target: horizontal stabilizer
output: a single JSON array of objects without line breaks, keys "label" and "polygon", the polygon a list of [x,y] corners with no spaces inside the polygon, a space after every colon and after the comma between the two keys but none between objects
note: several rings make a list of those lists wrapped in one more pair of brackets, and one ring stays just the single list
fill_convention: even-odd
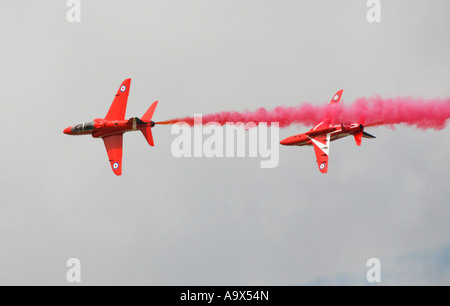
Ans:
[{"label": "horizontal stabilizer", "polygon": [[153,115],[155,111],[158,101],[155,101],[149,108],[143,116],[139,121],[142,123],[146,123],[151,122],[151,125],[146,127],[140,128],[140,130],[146,139],[148,143],[150,146],[154,146],[154,143],[151,130],[151,127],[154,126],[154,122],[151,121]]},{"label": "horizontal stabilizer", "polygon": [[152,127],[148,126],[147,127],[140,129],[140,130],[146,139],[148,143],[150,146],[154,146],[154,143],[152,135],[151,128]]},{"label": "horizontal stabilizer", "polygon": [[146,112],[142,117],[141,120],[145,122],[147,122],[151,121],[153,115],[155,110],[158,103],[158,101],[155,101],[149,108]]},{"label": "horizontal stabilizer", "polygon": [[367,138],[376,138],[376,137],[366,132],[363,132],[362,137]]}]

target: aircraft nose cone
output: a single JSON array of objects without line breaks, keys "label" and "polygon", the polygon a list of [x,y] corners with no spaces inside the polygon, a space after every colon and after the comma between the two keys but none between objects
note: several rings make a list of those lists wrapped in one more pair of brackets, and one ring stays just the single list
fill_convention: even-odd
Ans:
[{"label": "aircraft nose cone", "polygon": [[280,142],[281,145],[289,145],[291,142],[291,137],[287,137],[289,138],[284,139],[281,141]]},{"label": "aircraft nose cone", "polygon": [[66,134],[71,134],[71,127],[68,127],[64,129],[63,132]]}]

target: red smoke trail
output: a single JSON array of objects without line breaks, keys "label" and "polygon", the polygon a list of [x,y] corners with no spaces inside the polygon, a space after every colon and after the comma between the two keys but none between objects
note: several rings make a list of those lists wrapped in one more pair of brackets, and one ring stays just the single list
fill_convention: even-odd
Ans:
[{"label": "red smoke trail", "polygon": [[[262,122],[278,122],[280,127],[287,127],[293,124],[299,124],[307,126],[312,126],[324,120],[324,118],[333,118],[334,123],[361,122],[366,126],[377,125],[386,125],[391,126],[399,124],[404,124],[408,126],[415,126],[421,129],[431,129],[439,130],[446,127],[446,122],[450,117],[450,99],[434,99],[430,100],[406,98],[383,99],[379,97],[367,98],[359,98],[351,105],[336,104],[317,106],[305,103],[295,107],[289,107],[279,106],[272,110],[268,110],[261,108],[254,111],[247,111],[243,112],[229,111],[206,115],[202,115],[202,123],[217,122],[222,125],[228,122],[241,122],[243,123],[254,122],[258,124]],[[184,117],[156,123],[158,124],[173,124],[181,121],[187,123],[192,126],[194,123],[194,117]]]}]

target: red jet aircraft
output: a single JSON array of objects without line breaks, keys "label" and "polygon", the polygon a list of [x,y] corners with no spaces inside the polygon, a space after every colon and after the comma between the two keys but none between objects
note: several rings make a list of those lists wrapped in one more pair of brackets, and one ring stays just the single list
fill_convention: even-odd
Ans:
[{"label": "red jet aircraft", "polygon": [[[364,131],[364,126],[361,122],[348,124],[350,123],[334,124],[333,122],[333,118],[328,118],[321,122],[308,132],[301,134],[289,137],[281,141],[280,144],[288,146],[296,146],[313,145],[319,169],[323,173],[327,173],[328,167],[328,159],[330,142],[347,136],[353,135],[357,146],[361,145],[362,138],[374,138],[376,137],[365,132]],[[335,94],[330,103],[331,104],[340,102],[343,91],[342,89]]]},{"label": "red jet aircraft", "polygon": [[122,157],[123,135],[126,132],[140,130],[143,134],[150,146],[154,146],[151,129],[155,124],[151,119],[157,105],[158,101],[155,101],[146,112],[141,119],[135,117],[125,120],[125,114],[130,87],[131,79],[126,79],[120,86],[107,114],[104,119],[95,119],[91,122],[86,122],[68,127],[62,131],[69,135],[84,135],[89,134],[96,138],[102,138],[104,142],[113,172],[117,175],[122,175]]}]

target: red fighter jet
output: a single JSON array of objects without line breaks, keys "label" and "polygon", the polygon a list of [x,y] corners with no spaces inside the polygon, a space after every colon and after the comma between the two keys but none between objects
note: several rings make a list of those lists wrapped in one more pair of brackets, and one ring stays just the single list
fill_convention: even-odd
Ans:
[{"label": "red fighter jet", "polygon": [[[281,141],[280,144],[288,146],[296,146],[313,145],[319,169],[321,173],[327,173],[328,167],[328,159],[330,142],[347,136],[353,135],[357,146],[361,145],[362,138],[374,138],[376,137],[365,132],[364,131],[364,126],[361,122],[355,123],[348,123],[334,124],[332,118],[328,118],[321,122],[308,132],[301,134],[289,137]],[[330,103],[331,104],[340,102],[343,91],[342,89],[335,94]]]},{"label": "red fighter jet", "polygon": [[98,118],[90,122],[86,122],[68,127],[62,131],[69,135],[85,135],[89,134],[96,138],[102,138],[104,142],[113,172],[117,175],[122,175],[122,158],[123,136],[125,132],[140,130],[143,134],[150,146],[154,146],[151,129],[156,124],[151,119],[157,105],[158,101],[154,102],[140,119],[136,117],[125,120],[125,114],[130,87],[131,79],[127,79],[121,84],[105,118],[103,119]]}]

